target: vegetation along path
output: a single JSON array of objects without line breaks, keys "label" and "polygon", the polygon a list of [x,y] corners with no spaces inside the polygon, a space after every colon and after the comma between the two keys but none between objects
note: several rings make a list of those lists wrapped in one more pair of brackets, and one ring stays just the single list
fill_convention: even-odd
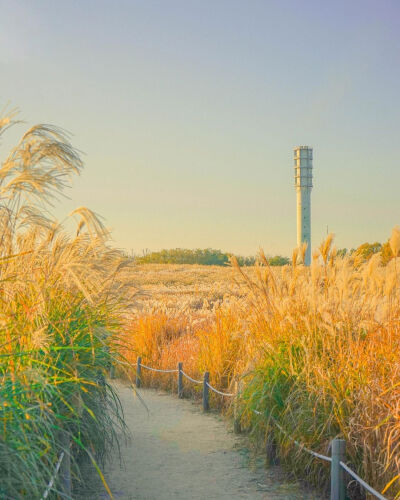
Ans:
[{"label": "vegetation along path", "polygon": [[[147,405],[147,409],[130,388],[118,382],[117,387],[124,409],[126,421],[131,433],[131,438],[121,447],[122,463],[116,455],[105,469],[105,477],[116,500],[224,499],[312,500],[318,497],[301,489],[299,485],[289,482],[278,467],[264,469],[262,458],[252,460],[245,446],[245,439],[230,432],[224,420],[216,414],[203,414],[199,403],[189,400],[180,400],[176,396],[149,389],[140,390],[140,394]],[[107,499],[108,495],[104,493],[97,498]]]}]

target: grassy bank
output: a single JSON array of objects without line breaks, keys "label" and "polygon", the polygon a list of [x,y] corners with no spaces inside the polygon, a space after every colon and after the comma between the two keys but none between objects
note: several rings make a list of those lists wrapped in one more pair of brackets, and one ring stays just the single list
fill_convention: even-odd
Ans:
[{"label": "grassy bank", "polygon": [[[325,465],[295,448],[273,424],[268,424],[269,414],[279,421],[287,432],[313,450],[327,454],[331,438],[342,437],[348,442],[347,460],[363,478],[390,498],[400,497],[399,464],[400,427],[399,423],[400,379],[398,356],[400,345],[399,260],[393,258],[386,267],[381,265],[379,253],[367,261],[351,257],[338,258],[329,237],[321,246],[309,269],[299,264],[273,271],[261,257],[261,267],[244,272],[236,270],[236,283],[227,286],[216,299],[210,282],[208,297],[194,289],[192,299],[177,290],[162,295],[163,284],[154,304],[145,301],[125,336],[132,346],[127,353],[133,361],[139,353],[144,362],[162,368],[175,367],[178,361],[183,361],[185,371],[199,379],[205,370],[210,371],[211,383],[221,389],[232,389],[235,378],[241,379],[243,384],[241,403],[244,424],[249,425],[260,440],[272,439],[277,443],[280,457],[296,473],[320,486],[327,482],[328,471]],[[156,376],[144,371],[147,383],[171,386],[171,376]],[[391,240],[392,254],[397,255],[400,248],[400,231],[394,230]],[[351,484],[349,493],[355,499],[359,494]],[[263,417],[254,414],[253,409],[261,410]],[[221,283],[217,281],[215,286],[221,291]],[[222,404],[216,396],[213,404]]]},{"label": "grassy bank", "polygon": [[[123,426],[118,400],[106,380],[111,362],[119,357],[114,341],[131,296],[131,287],[127,275],[123,275],[127,261],[119,252],[109,249],[106,243],[107,233],[99,220],[89,209],[79,208],[70,217],[75,223],[75,230],[69,231],[52,217],[49,211],[51,204],[69,182],[70,178],[81,170],[82,162],[63,131],[47,125],[39,125],[28,130],[7,157],[3,155],[0,173],[0,421],[0,499],[41,498],[61,452],[66,451],[62,434],[67,435],[72,444],[72,471],[75,484],[81,480],[77,461],[82,453],[89,455],[97,467],[105,450],[115,442],[115,423]],[[0,118],[0,137],[11,125],[16,125],[15,114]]]}]

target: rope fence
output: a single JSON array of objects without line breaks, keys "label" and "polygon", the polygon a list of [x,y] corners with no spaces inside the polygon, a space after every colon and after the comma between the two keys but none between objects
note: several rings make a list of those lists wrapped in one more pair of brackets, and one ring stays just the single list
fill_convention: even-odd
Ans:
[{"label": "rope fence", "polygon": [[271,419],[281,432],[297,446],[302,450],[305,451],[315,457],[323,460],[328,462],[332,462],[332,458],[318,453],[308,448],[302,443],[299,442],[287,433],[277,421],[271,415]]},{"label": "rope fence", "polygon": [[218,390],[212,386],[208,383],[207,384],[208,388],[215,392],[216,393],[222,396],[229,397],[234,397],[235,395],[236,394],[229,393],[225,393]]},{"label": "rope fence", "polygon": [[[308,448],[302,443],[298,441],[286,432],[278,422],[270,415],[270,419],[284,435],[303,451],[305,451],[315,457],[331,463],[331,500],[345,500],[346,496],[345,495],[346,484],[343,475],[343,470],[347,472],[354,479],[366,490],[380,500],[385,500],[387,499],[369,485],[342,461],[342,458],[345,459],[345,449],[346,441],[339,439],[335,439],[331,441],[332,457],[329,457],[318,453]],[[258,415],[264,415],[259,410],[251,410]]]},{"label": "rope fence", "polygon": [[380,500],[386,500],[386,498],[370,486],[351,469],[347,466],[344,462],[340,461],[340,466],[354,479],[366,490]]},{"label": "rope fence", "polygon": [[[351,476],[362,487],[376,498],[380,500],[388,500],[368,484],[353,471],[345,462],[346,441],[342,439],[333,439],[330,446],[331,450],[331,457],[323,455],[312,450],[307,447],[285,431],[281,425],[270,414],[269,418],[279,430],[301,450],[306,452],[314,457],[330,463],[331,492],[330,497],[331,500],[346,500],[346,482],[344,472]],[[155,372],[170,373],[178,373],[178,397],[183,398],[183,377],[196,384],[203,384],[203,411],[209,411],[209,390],[224,397],[235,397],[235,431],[240,432],[240,418],[237,411],[237,399],[238,391],[235,393],[226,393],[218,390],[209,383],[209,372],[205,372],[202,380],[197,380],[191,377],[182,370],[183,362],[178,363],[178,368],[169,370],[161,370],[141,364],[141,357],[138,357],[136,371],[136,386],[141,388],[141,369],[144,368]],[[263,412],[253,409],[252,412],[259,416],[263,416]]]},{"label": "rope fence", "polygon": [[41,500],[45,500],[48,496],[50,492],[53,488],[55,480],[59,470],[64,457],[64,452],[61,452],[61,453],[58,460],[53,474],[41,498]]},{"label": "rope fence", "polygon": [[158,369],[141,364],[141,367],[154,372],[165,373],[174,373],[179,371],[176,369],[167,369],[169,370]]},{"label": "rope fence", "polygon": [[71,498],[72,485],[71,476],[71,455],[70,451],[71,443],[69,435],[65,431],[61,431],[60,436],[60,443],[63,450],[60,454],[52,476],[40,500],[46,500],[48,496],[53,489],[58,475],[60,475],[60,480],[62,491],[66,498]]},{"label": "rope fence", "polygon": [[182,375],[194,383],[198,384],[202,384],[203,382],[202,380],[198,380],[194,379],[187,374],[182,370],[181,371]]}]

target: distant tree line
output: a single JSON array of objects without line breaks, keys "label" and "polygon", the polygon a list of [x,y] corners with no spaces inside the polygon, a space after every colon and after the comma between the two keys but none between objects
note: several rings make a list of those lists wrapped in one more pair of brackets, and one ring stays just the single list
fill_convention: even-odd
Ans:
[{"label": "distant tree line", "polygon": [[[177,248],[173,249],[165,249],[155,252],[145,251],[143,255],[135,256],[136,262],[140,264],[154,263],[165,264],[189,264],[210,265],[223,266],[228,265],[232,256],[235,256],[240,266],[254,266],[257,260],[257,256],[242,256],[209,248],[205,249],[188,249]],[[385,266],[393,257],[389,242],[382,244],[378,242],[373,243],[365,243],[356,248],[351,249],[343,248],[337,250],[337,256],[342,257],[349,255],[357,259],[368,260],[375,254],[381,252],[381,262]],[[276,256],[266,257],[270,266],[283,266],[291,263],[290,258],[278,255]]]},{"label": "distant tree line", "polygon": [[[186,249],[177,248],[173,249],[166,249],[156,252],[147,252],[140,256],[135,257],[136,262],[140,264],[152,263],[169,264],[188,264],[211,265],[223,266],[229,264],[231,258],[234,254],[212,249]],[[278,255],[273,257],[268,258],[270,266],[281,266],[289,263],[289,258]],[[240,266],[251,266],[255,264],[257,259],[254,255],[248,257],[235,255]]]},{"label": "distant tree line", "polygon": [[394,257],[393,253],[391,249],[389,241],[382,244],[378,242],[370,243],[367,242],[362,244],[357,248],[353,248],[349,250],[345,248],[338,250],[338,255],[340,256],[351,255],[360,259],[364,260],[368,260],[375,254],[380,252],[381,256],[381,263],[385,265]]}]

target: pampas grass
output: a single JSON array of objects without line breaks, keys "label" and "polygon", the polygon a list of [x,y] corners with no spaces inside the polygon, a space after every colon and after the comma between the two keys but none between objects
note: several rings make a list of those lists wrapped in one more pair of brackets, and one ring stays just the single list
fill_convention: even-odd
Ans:
[{"label": "pampas grass", "polygon": [[[79,208],[70,215],[77,223],[76,234],[71,234],[50,215],[50,209],[74,175],[81,171],[82,163],[79,152],[70,144],[68,134],[59,128],[48,125],[36,125],[28,130],[1,164],[0,173],[0,454],[0,498],[41,498],[62,448],[61,433],[67,433],[72,443],[73,473],[75,484],[81,480],[77,463],[80,454],[88,454],[96,464],[116,441],[115,425],[123,427],[121,408],[113,389],[105,379],[112,362],[118,363],[116,332],[121,325],[134,293],[134,287],[127,270],[130,263],[121,253],[106,246],[107,232],[97,215],[85,208]],[[15,112],[0,118],[0,137],[9,127],[17,124]]]}]

